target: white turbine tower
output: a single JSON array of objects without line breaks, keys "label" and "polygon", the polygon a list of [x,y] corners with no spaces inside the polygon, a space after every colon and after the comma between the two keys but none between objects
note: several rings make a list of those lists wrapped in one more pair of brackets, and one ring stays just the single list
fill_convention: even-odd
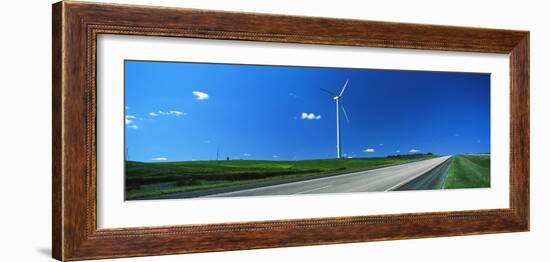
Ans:
[{"label": "white turbine tower", "polygon": [[321,88],[321,90],[326,92],[333,96],[334,101],[335,99],[336,105],[336,139],[337,159],[341,158],[342,154],[341,145],[341,135],[340,130],[339,111],[341,107],[347,122],[349,122],[349,119],[346,112],[345,108],[344,108],[341,100],[348,83],[349,79],[348,81],[347,79],[339,95],[337,95],[325,89]]}]

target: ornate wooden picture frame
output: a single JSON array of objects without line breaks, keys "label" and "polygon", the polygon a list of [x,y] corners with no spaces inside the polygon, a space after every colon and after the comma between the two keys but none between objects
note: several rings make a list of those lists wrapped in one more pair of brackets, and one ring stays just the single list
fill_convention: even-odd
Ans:
[{"label": "ornate wooden picture frame", "polygon": [[[529,231],[529,31],[520,31],[336,19],[211,11],[187,9],[105,4],[65,1],[53,4],[53,79],[52,84],[53,116],[52,120],[53,130],[53,257],[62,261],[230,250],[354,242]],[[235,40],[370,47],[473,52],[509,54],[510,63],[510,137],[509,208],[468,211],[420,213],[265,221],[260,222],[185,225],[154,227],[103,229],[97,228],[96,115],[96,69],[97,39],[99,34],[109,34]]]}]

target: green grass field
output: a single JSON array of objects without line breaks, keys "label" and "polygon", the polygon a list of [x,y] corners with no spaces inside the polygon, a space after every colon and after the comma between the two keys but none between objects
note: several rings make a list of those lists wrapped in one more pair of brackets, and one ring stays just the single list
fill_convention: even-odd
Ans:
[{"label": "green grass field", "polygon": [[126,199],[128,200],[165,194],[207,189],[228,186],[301,177],[372,169],[392,165],[433,158],[435,155],[414,154],[416,155],[404,155],[381,158],[328,159],[316,160],[285,161],[247,160],[194,161],[170,162],[154,162],[156,163],[126,161]]},{"label": "green grass field", "polygon": [[454,189],[459,188],[479,188],[490,187],[490,155],[455,155],[449,168],[449,172],[445,182],[444,188]]}]

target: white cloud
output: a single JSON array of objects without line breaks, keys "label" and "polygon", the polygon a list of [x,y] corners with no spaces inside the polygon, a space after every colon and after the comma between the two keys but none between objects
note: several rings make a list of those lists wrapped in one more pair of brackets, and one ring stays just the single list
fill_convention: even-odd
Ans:
[{"label": "white cloud", "polygon": [[209,95],[206,93],[198,91],[192,91],[192,94],[195,95],[197,100],[207,100],[209,99]]},{"label": "white cloud", "polygon": [[131,124],[136,117],[132,115],[126,115],[125,118],[125,124],[127,125]]},{"label": "white cloud", "polygon": [[321,119],[321,115],[316,115],[313,113],[307,113],[303,112],[302,114],[301,112],[301,119],[313,120],[317,120]]},{"label": "white cloud", "polygon": [[409,150],[410,153],[417,153],[421,152],[421,150],[413,149]]},{"label": "white cloud", "polygon": [[158,116],[158,114],[154,112],[150,112],[149,115],[150,116]]},{"label": "white cloud", "polygon": [[165,161],[169,159],[165,157],[155,157],[157,158],[152,158],[153,161]]},{"label": "white cloud", "polygon": [[400,153],[401,151],[400,150],[396,150],[396,153]]},{"label": "white cloud", "polygon": [[279,158],[281,156],[275,155],[271,156],[274,158]]},{"label": "white cloud", "polygon": [[[188,114],[180,111],[173,110],[169,111],[164,111],[160,110],[159,109],[158,114],[163,115],[168,115],[179,116],[186,115]],[[151,116],[151,113],[150,114]]]},{"label": "white cloud", "polygon": [[244,153],[243,156],[248,157],[252,156],[252,155],[248,153]]},{"label": "white cloud", "polygon": [[128,128],[137,129],[139,128],[138,125],[134,125],[136,124],[127,126]]},{"label": "white cloud", "polygon": [[368,148],[363,151],[369,153],[375,152],[375,149],[373,148]]},{"label": "white cloud", "polygon": [[168,113],[176,116],[179,116],[187,114],[179,111],[171,111]]},{"label": "white cloud", "polygon": [[294,93],[289,93],[289,96],[293,98],[294,99],[298,99],[301,97],[299,96]]}]

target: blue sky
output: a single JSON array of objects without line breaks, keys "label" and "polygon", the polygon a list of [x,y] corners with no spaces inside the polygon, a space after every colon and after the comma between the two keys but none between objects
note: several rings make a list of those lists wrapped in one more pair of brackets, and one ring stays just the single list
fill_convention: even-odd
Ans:
[{"label": "blue sky", "polygon": [[126,144],[129,159],[137,161],[182,161],[215,159],[218,151],[220,159],[244,159],[289,160],[336,158],[336,113],[334,99],[319,88],[339,92],[347,79],[350,79],[342,100],[351,122],[346,123],[341,112],[342,152],[347,157],[376,157],[389,155],[430,152],[443,155],[462,153],[485,153],[490,151],[490,74],[466,73],[302,67],[133,61],[125,61],[125,107]]}]

